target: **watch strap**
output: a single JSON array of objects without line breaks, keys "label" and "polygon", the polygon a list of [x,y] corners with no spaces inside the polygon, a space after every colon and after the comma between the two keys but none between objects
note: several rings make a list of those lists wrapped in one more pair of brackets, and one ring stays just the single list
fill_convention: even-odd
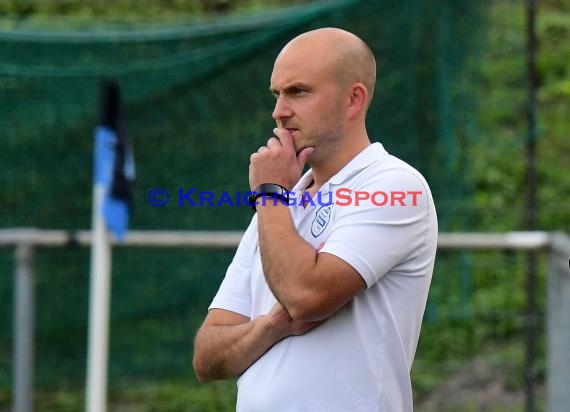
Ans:
[{"label": "watch strap", "polygon": [[248,196],[248,201],[253,210],[256,211],[256,204],[258,198],[265,196],[270,196],[276,198],[280,200],[285,204],[289,204],[289,191],[284,187],[280,185],[273,183],[263,183],[256,187],[254,191]]}]

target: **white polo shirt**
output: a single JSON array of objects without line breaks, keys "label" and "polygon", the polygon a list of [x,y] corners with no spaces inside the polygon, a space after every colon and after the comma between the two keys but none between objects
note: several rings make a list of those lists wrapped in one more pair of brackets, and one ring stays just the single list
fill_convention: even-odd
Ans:
[{"label": "white polo shirt", "polygon": [[[367,288],[321,325],[302,336],[293,336],[280,341],[245,371],[238,381],[237,412],[355,412],[360,411],[405,412],[413,410],[410,372],[418,340],[434,264],[437,240],[437,217],[431,193],[425,180],[418,171],[385,151],[381,144],[375,142],[363,151],[319,189],[320,195],[312,198],[315,204],[305,208],[298,204],[303,191],[312,180],[310,169],[293,189],[296,206],[290,206],[292,218],[300,235],[321,253],[330,253],[344,260],[356,269],[366,282]],[[257,217],[254,216],[210,308],[222,308],[253,318],[269,313],[276,301],[264,278],[258,246]]]}]

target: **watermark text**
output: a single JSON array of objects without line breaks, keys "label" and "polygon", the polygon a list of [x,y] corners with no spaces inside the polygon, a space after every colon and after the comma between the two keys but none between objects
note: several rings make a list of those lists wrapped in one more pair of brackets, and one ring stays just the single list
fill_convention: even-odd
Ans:
[{"label": "watermark text", "polygon": [[[195,188],[178,188],[173,199],[179,207],[188,206],[192,207],[221,206],[252,206],[272,204],[276,205],[280,203],[289,206],[325,206],[333,204],[340,206],[362,206],[368,204],[380,207],[388,206],[393,207],[417,206],[419,198],[423,195],[423,191],[406,190],[396,191],[355,191],[348,188],[340,188],[325,193],[319,192],[312,195],[307,191],[298,192],[292,191],[288,193],[288,203],[285,199],[274,197],[270,195],[263,195],[257,198],[254,204],[249,201],[251,195],[258,195],[253,191],[243,192],[232,192],[224,191],[218,194],[213,191],[206,191]],[[149,203],[154,206],[165,206],[170,202],[171,198],[169,191],[163,188],[154,188],[148,191],[147,198]]]}]

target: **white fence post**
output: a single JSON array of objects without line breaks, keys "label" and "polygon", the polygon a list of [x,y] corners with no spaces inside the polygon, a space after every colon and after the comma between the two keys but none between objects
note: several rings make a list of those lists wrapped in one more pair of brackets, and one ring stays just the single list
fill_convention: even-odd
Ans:
[{"label": "white fence post", "polygon": [[33,408],[33,355],[34,333],[34,300],[33,259],[33,246],[28,243],[19,243],[16,248],[15,258],[16,262],[14,300],[13,336],[14,352],[13,370],[14,384],[13,412],[31,412]]},{"label": "white fence post", "polygon": [[570,252],[570,238],[564,234],[558,233],[552,236],[550,253],[548,279],[547,314],[547,404],[549,412],[567,412],[570,404],[570,389],[569,385],[570,375],[570,270],[569,266]]}]

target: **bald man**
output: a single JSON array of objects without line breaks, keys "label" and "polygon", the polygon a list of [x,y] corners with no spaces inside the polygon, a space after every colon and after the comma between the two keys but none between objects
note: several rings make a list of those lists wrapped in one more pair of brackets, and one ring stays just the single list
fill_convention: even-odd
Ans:
[{"label": "bald man", "polygon": [[[371,143],[364,123],[375,85],[376,70],[374,57],[368,46],[355,35],[339,29],[325,28],[302,34],[286,45],[275,61],[269,88],[276,99],[273,115],[277,125],[267,143],[250,156],[249,181],[255,213],[195,340],[194,369],[200,381],[238,377],[237,411],[249,412],[413,411],[410,374],[434,265],[437,235],[437,216],[428,184],[418,171],[390,154],[378,143]],[[312,167],[302,176],[306,162]]]}]

